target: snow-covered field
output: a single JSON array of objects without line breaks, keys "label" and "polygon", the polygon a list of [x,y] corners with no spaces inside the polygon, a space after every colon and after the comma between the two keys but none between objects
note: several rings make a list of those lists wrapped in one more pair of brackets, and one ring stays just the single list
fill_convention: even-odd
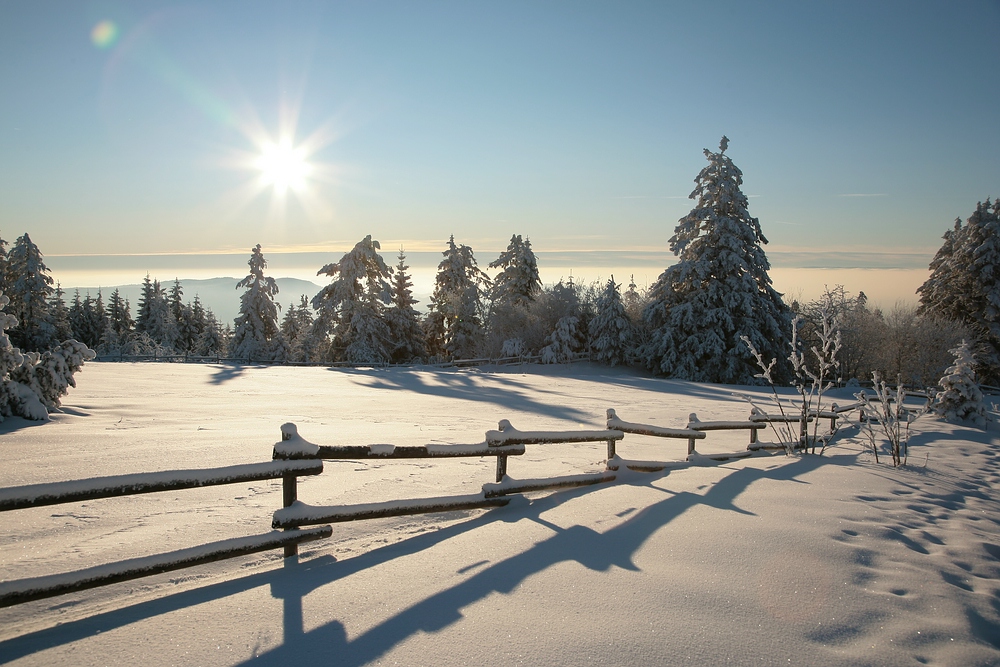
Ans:
[{"label": "snow-covered field", "polygon": [[[24,665],[233,665],[237,664],[602,665],[1000,665],[1000,449],[995,426],[984,432],[923,417],[915,425],[909,466],[899,470],[872,461],[847,429],[824,457],[759,456],[706,467],[681,467],[662,474],[624,473],[613,484],[516,498],[505,508],[335,524],[332,539],[303,545],[299,563],[283,565],[280,552],[259,554],[0,610],[0,663]],[[589,365],[466,370],[363,370],[89,363],[53,421],[42,426],[14,418],[0,425],[0,487],[138,472],[223,466],[268,461],[282,422],[296,422],[301,436],[317,444],[477,443],[504,418],[521,430],[602,428],[609,406],[624,420],[683,428],[691,411],[703,420],[745,419],[749,407],[727,387],[660,380]],[[271,513],[281,506],[281,482],[261,482],[93,501],[0,513],[0,560],[4,581],[43,575],[269,531]],[[327,462],[322,476],[300,479],[299,498],[311,504],[344,504],[476,493],[494,474],[494,459]],[[604,444],[528,446],[526,455],[509,459],[509,474],[516,479],[597,471],[604,468]],[[687,442],[627,436],[618,448],[628,460],[682,460]],[[713,431],[697,445],[702,454],[744,450],[747,433]]]}]

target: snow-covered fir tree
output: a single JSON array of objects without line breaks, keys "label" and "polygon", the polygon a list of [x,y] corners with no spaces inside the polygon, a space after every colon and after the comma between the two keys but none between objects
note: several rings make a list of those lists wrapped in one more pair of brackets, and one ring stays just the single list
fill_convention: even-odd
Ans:
[{"label": "snow-covered fir tree", "polygon": [[614,366],[627,363],[633,346],[633,329],[620,293],[618,285],[612,275],[596,301],[596,314],[589,324],[590,348],[596,361]]},{"label": "snow-covered fir tree", "polygon": [[108,325],[102,338],[101,345],[101,353],[110,353],[119,351],[129,333],[131,333],[135,325],[131,317],[129,302],[121,296],[120,290],[116,288],[109,298],[105,311]]},{"label": "snow-covered fir tree", "polygon": [[79,290],[76,290],[73,302],[68,312],[70,325],[72,330],[72,338],[78,340],[91,348],[98,348],[106,326],[102,299],[95,301],[88,292],[81,301]]},{"label": "snow-covered fir tree", "polygon": [[204,317],[204,327],[199,339],[196,349],[197,354],[203,356],[223,356],[227,354],[228,339],[224,330],[211,309],[206,309]]},{"label": "snow-covered fir tree", "polygon": [[633,324],[638,323],[641,319],[642,315],[643,301],[642,297],[635,282],[633,273],[630,277],[630,282],[626,291],[622,296],[623,304],[628,315]]},{"label": "snow-covered fir tree", "polygon": [[201,312],[201,319],[196,313],[195,308],[190,304],[182,304],[179,311],[179,316],[177,320],[177,330],[178,334],[175,346],[177,352],[183,354],[197,354],[198,343],[204,328],[204,312],[200,305],[200,301],[196,295],[195,302]]},{"label": "snow-covered fir tree", "polygon": [[392,282],[392,302],[386,311],[386,317],[389,329],[392,348],[391,353],[391,360],[397,363],[410,361],[427,355],[425,341],[419,315],[413,306],[419,301],[412,296],[412,282],[404,251],[400,248]]},{"label": "snow-covered fir tree", "polygon": [[142,285],[136,318],[135,329],[137,333],[145,333],[154,341],[159,349],[163,349],[165,353],[173,353],[177,337],[177,328],[176,321],[172,315],[166,293],[158,279],[151,279],[148,273]]},{"label": "snow-covered fir tree", "polygon": [[541,363],[547,364],[564,363],[571,361],[581,345],[581,333],[579,329],[580,319],[574,316],[566,316],[559,319],[554,329],[547,339],[548,344],[540,350]]},{"label": "snow-covered fir tree", "polygon": [[18,325],[10,331],[11,342],[18,348],[26,350],[45,350],[55,344],[55,328],[52,323],[49,308],[49,302],[53,292],[53,280],[45,264],[40,250],[25,233],[15,241],[7,257],[7,295],[10,301],[8,312],[18,320]]},{"label": "snow-covered fir tree", "polygon": [[689,214],[680,220],[670,241],[670,247],[679,261],[664,271],[650,290],[650,301],[643,314],[650,331],[650,340],[640,349],[640,358],[655,372],[689,380],[730,383],[753,383],[758,370],[747,346],[740,341],[745,335],[766,359],[785,357],[791,313],[773,287],[768,273],[769,263],[761,246],[767,243],[758,220],[749,215],[747,198],[741,190],[742,173],[725,153],[729,140],[723,136],[719,152],[704,151],[709,163],[695,179],[696,187],[690,196],[698,204]]},{"label": "snow-covered fir tree", "polygon": [[320,313],[314,325],[310,347],[316,344],[323,329],[329,329],[333,337],[332,347],[333,360],[362,364],[376,364],[387,363],[392,355],[385,309],[390,300],[391,288],[387,280],[392,273],[378,252],[381,244],[368,235],[338,261],[324,266],[316,275],[329,275],[334,279],[313,298],[312,305]]},{"label": "snow-covered fir tree", "polygon": [[489,264],[490,269],[503,269],[494,279],[490,293],[494,308],[503,308],[509,306],[524,306],[534,301],[542,287],[539,275],[536,258],[531,248],[530,240],[522,240],[521,235],[513,235],[506,250],[494,261]]},{"label": "snow-covered fir tree", "polygon": [[[305,333],[301,326],[297,308],[290,304],[284,311],[285,311],[280,327],[281,334],[288,345],[289,349],[289,355],[288,360],[293,362],[300,361],[297,357],[297,349],[301,342],[301,338]],[[306,300],[305,294],[301,296],[302,300]]]},{"label": "snow-covered fir tree", "polygon": [[259,362],[284,362],[287,358],[287,345],[280,334],[277,309],[273,298],[279,291],[274,279],[263,274],[267,264],[258,243],[251,251],[251,256],[248,262],[250,268],[249,275],[238,283],[236,289],[244,289],[241,300],[239,313],[234,322],[234,332],[229,351],[230,355],[236,358]]},{"label": "snow-covered fir tree", "polygon": [[425,321],[425,331],[429,352],[435,355],[456,358],[470,358],[474,356],[482,335],[482,298],[490,284],[488,276],[478,267],[472,248],[463,244],[456,245],[453,234],[449,239],[447,249],[443,252],[444,258],[439,265],[429,306],[430,311]]},{"label": "snow-covered fir tree", "polygon": [[183,288],[179,278],[176,278],[169,292],[168,298],[168,302],[171,314],[176,322],[180,323],[182,316],[183,304],[182,300],[183,294]]},{"label": "snow-covered fir tree", "polygon": [[148,272],[143,280],[136,312],[135,325],[135,330],[139,332],[146,332],[153,308],[153,303],[157,297],[156,290]]},{"label": "snow-covered fir tree", "polygon": [[[522,240],[521,235],[512,235],[508,248],[488,267],[502,270],[495,278],[489,292],[490,301],[489,312],[486,322],[486,336],[484,352],[490,356],[512,357],[526,355],[533,342],[535,351],[541,346],[540,338],[529,343],[528,339],[537,339],[537,329],[542,328],[537,317],[531,310],[542,293],[536,258],[531,248],[530,240]],[[549,330],[540,331],[543,337]]]},{"label": "snow-covered fir tree", "polygon": [[54,332],[54,340],[65,340],[73,337],[72,327],[69,316],[69,311],[63,298],[64,293],[58,281],[49,302],[49,311]]},{"label": "snow-covered fir tree", "polygon": [[3,311],[10,300],[0,291],[0,422],[7,417],[18,416],[35,420],[46,420],[49,412],[59,407],[61,398],[75,382],[73,376],[83,365],[85,361],[94,358],[95,352],[72,338],[43,352],[22,352],[12,345],[6,331],[17,325],[16,317]]},{"label": "snow-covered fir tree", "polygon": [[306,295],[301,295],[298,307],[289,306],[282,322],[281,332],[289,346],[289,361],[298,362],[316,361],[316,359],[310,359],[307,352],[310,348],[309,339],[313,323],[312,309]]},{"label": "snow-covered fir tree", "polygon": [[935,396],[933,403],[934,412],[948,421],[969,421],[980,427],[986,426],[987,415],[982,393],[975,372],[975,358],[967,342],[962,340],[961,345],[951,350],[955,361],[945,372],[939,383],[943,390]]},{"label": "snow-covered fir tree", "polygon": [[931,261],[929,267],[931,275],[916,291],[920,296],[920,312],[934,312],[943,316],[957,314],[961,307],[957,302],[969,287],[966,283],[970,277],[964,267],[955,264],[956,249],[960,248],[963,242],[963,231],[961,218],[956,218],[952,229],[946,231],[943,236],[943,243]]},{"label": "snow-covered fir tree", "polygon": [[944,243],[931,263],[932,276],[917,290],[920,294],[920,311],[969,326],[977,339],[977,355],[984,377],[991,382],[1000,381],[1000,199],[992,202],[988,199],[977,204],[976,210],[962,226],[958,220],[954,228],[944,235]]}]

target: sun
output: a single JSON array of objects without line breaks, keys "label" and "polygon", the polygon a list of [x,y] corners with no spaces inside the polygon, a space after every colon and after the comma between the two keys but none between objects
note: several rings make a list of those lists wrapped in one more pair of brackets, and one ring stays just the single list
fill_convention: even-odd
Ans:
[{"label": "sun", "polygon": [[312,168],[307,159],[306,150],[302,147],[295,147],[290,139],[284,138],[275,143],[269,141],[262,144],[260,148],[260,154],[253,165],[260,171],[260,177],[263,187],[271,186],[276,194],[283,195],[290,189],[295,192],[302,192],[306,187]]}]

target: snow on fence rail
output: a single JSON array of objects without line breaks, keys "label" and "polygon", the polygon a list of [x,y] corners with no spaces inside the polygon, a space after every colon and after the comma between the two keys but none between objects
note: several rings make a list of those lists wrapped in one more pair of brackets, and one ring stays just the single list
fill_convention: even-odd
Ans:
[{"label": "snow on fence rail", "polygon": [[350,506],[314,506],[300,502],[288,503],[273,515],[272,528],[287,528],[324,523],[332,523],[447,511],[495,507],[509,504],[508,494],[539,490],[587,485],[615,480],[615,475],[607,473],[515,481],[506,476],[507,457],[525,454],[525,444],[537,444],[612,441],[622,438],[624,433],[613,431],[597,431],[521,432],[513,428],[506,419],[499,423],[499,431],[487,431],[485,443],[470,445],[395,446],[390,444],[335,446],[316,445],[300,437],[296,424],[288,423],[281,426],[281,441],[274,446],[274,459],[390,459],[480,457],[493,456],[497,458],[497,484],[484,486],[483,493],[462,496],[399,500]]},{"label": "snow on fence rail", "polygon": [[211,469],[168,471],[115,476],[23,486],[0,489],[0,511],[4,511],[105,498],[280,478],[289,475],[319,475],[323,469],[323,462],[301,461],[289,461],[242,465]]},{"label": "snow on fence rail", "polygon": [[[323,469],[323,461],[274,461],[263,463],[197,470],[168,471],[23,486],[0,490],[0,512],[96,499],[281,478],[283,482],[283,498],[285,506],[294,504],[297,476],[319,475]],[[285,556],[296,555],[299,543],[326,538],[332,536],[332,527],[327,525],[307,530],[271,531],[265,534],[220,541],[192,548],[108,564],[77,571],[0,583],[0,607],[4,607],[216,561],[283,547]]]}]

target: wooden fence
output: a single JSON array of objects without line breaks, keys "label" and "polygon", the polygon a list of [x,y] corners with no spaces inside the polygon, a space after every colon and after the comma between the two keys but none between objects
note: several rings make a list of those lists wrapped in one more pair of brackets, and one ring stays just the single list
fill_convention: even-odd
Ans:
[{"label": "wooden fence", "polygon": [[[89,500],[282,478],[284,482],[286,503],[290,503],[287,489],[294,489],[297,476],[320,474],[324,468],[321,461],[275,461],[263,463],[208,469],[145,473],[25,486],[0,489],[0,512]],[[182,550],[123,561],[72,572],[0,583],[0,608],[36,600],[235,557],[283,547],[287,556],[295,554],[299,543],[321,539],[332,536],[332,526],[321,526],[310,530],[274,531],[259,535],[225,540]]]},{"label": "wooden fence", "polygon": [[[487,365],[495,365],[504,366],[540,362],[542,355],[528,355],[493,358],[454,359],[443,361],[388,363],[365,363],[320,361],[316,362],[276,361],[259,360],[252,357],[228,357],[219,355],[167,354],[127,354],[119,353],[100,354],[93,360],[100,362],[130,362],[226,364],[336,368],[383,368],[425,366],[431,368],[460,368]],[[593,360],[588,353],[576,353],[567,363],[579,363]]]},{"label": "wooden fence", "polygon": [[[771,421],[789,420],[754,411],[746,421],[701,421],[692,413],[686,428],[679,429],[624,421],[610,408],[604,430],[542,431],[520,431],[503,419],[496,430],[486,431],[484,443],[465,445],[394,446],[390,445],[316,445],[301,438],[294,423],[281,426],[281,440],[275,444],[272,462],[211,469],[155,472],[0,489],[0,512],[88,500],[282,478],[283,507],[272,514],[271,532],[255,536],[226,540],[179,551],[123,561],[72,572],[0,583],[0,607],[8,606],[267,550],[283,548],[285,557],[296,556],[300,543],[331,537],[333,523],[428,513],[505,506],[510,495],[548,489],[584,486],[614,481],[620,467],[649,472],[658,471],[676,463],[622,460],[618,451],[626,434],[686,440],[686,461],[696,457],[719,461],[749,456],[758,448],[756,434]],[[323,472],[323,460],[391,460],[420,458],[447,459],[465,457],[496,457],[496,482],[484,484],[480,494],[401,500],[356,505],[312,506],[298,500],[298,477],[318,475]],[[507,474],[509,457],[524,455],[526,446],[592,443],[607,444],[607,465],[602,472],[533,479],[513,480]],[[748,430],[751,442],[746,451],[702,456],[695,451],[695,442],[706,438],[706,431]],[[815,414],[810,418],[830,418],[832,430],[838,416],[851,407]]]}]

